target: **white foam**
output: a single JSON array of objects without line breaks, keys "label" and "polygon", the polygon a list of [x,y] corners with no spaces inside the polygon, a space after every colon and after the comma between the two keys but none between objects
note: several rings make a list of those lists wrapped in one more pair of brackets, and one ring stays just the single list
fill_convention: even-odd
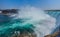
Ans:
[{"label": "white foam", "polygon": [[31,19],[22,24],[26,25],[28,23],[34,24],[32,25],[35,26],[35,30],[34,28],[36,35],[37,33],[37,37],[41,37],[39,36],[43,37],[45,35],[50,34],[53,29],[54,29],[56,24],[54,23],[56,23],[56,19],[47,14],[42,10],[38,8],[29,6],[25,6],[27,7],[21,7],[17,17],[15,18],[29,18]]}]

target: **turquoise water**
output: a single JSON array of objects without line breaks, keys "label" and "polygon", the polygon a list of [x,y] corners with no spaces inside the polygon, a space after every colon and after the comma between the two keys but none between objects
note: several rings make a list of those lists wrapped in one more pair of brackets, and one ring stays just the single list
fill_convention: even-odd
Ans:
[{"label": "turquoise water", "polygon": [[[35,11],[35,8],[34,11],[32,10],[33,13],[32,13],[32,15],[31,15],[31,13],[28,14],[28,15],[24,14],[25,11],[22,11],[23,12],[23,15],[25,15],[28,16],[28,19],[25,19],[25,18],[21,19],[20,18],[19,19],[17,18],[17,19],[13,19],[6,22],[0,22],[0,35],[1,37],[7,37],[7,36],[10,36],[15,33],[14,33],[19,31],[20,33],[22,33],[25,31],[32,33],[35,32],[38,35],[37,37],[40,37],[40,36],[43,37],[43,35],[45,35],[45,34],[49,34],[54,32],[56,32],[54,31],[54,28],[57,28],[55,27],[55,19],[57,15],[55,16],[56,13],[53,12],[53,13],[47,13],[50,14],[48,15],[42,12],[42,13],[39,13],[39,10],[37,14],[37,11]],[[30,16],[33,16],[31,18],[29,18]],[[31,12],[28,10],[28,12],[27,12],[28,13],[28,12]],[[57,21],[56,24],[57,24]],[[49,16],[49,15],[51,15]],[[43,19],[43,18],[45,18]],[[54,22],[52,23],[52,22]],[[19,15],[18,16],[19,16]],[[33,18],[32,18],[33,17]],[[53,17],[54,17],[54,18]],[[57,26],[57,25],[56,25]],[[58,29],[58,28],[57,29]],[[4,35],[4,36],[3,36]]]},{"label": "turquoise water", "polygon": [[53,32],[51,33],[53,33],[60,30],[60,10],[51,10],[50,12],[49,10],[47,14],[51,15],[52,17],[56,18],[56,27],[54,31],[53,29]]},{"label": "turquoise water", "polygon": [[[34,30],[30,28],[34,28],[35,27],[31,24],[27,23],[28,24],[23,24],[25,21],[21,19],[16,19],[11,21],[0,23],[1,28],[0,26],[0,36],[3,37],[5,37],[6,35],[6,37],[11,35],[16,31],[20,31],[22,33],[25,31],[32,33]],[[5,36],[3,36],[3,35],[4,35]]]}]

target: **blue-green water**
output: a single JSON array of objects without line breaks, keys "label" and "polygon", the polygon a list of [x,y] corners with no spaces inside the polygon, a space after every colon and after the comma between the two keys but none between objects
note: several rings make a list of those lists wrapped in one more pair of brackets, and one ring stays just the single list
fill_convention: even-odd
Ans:
[{"label": "blue-green water", "polygon": [[56,27],[52,32],[52,34],[57,31],[60,31],[60,10],[50,10],[52,11],[48,11],[48,14],[55,18],[56,18]]},{"label": "blue-green water", "polygon": [[[30,28],[34,28],[32,24],[26,23],[28,24],[22,24],[27,20],[18,19],[16,19],[11,21],[0,23],[1,28],[0,26],[0,36],[3,37],[5,37],[6,35],[6,37],[11,35],[14,34],[15,31],[20,31],[20,33],[23,33],[24,31],[31,32],[31,34],[34,30]],[[3,36],[3,35],[4,35],[5,36]]]},{"label": "blue-green water", "polygon": [[[21,13],[17,16],[18,17],[17,19],[14,18],[14,19],[9,19],[9,21],[6,21],[6,22],[0,22],[0,35],[1,37],[7,37],[7,36],[10,36],[16,32],[18,33],[18,30],[20,33],[23,33],[25,31],[29,32],[29,33],[33,33],[33,32],[36,33],[37,37],[42,37],[46,35],[51,34],[51,33],[56,32],[54,30],[56,28],[57,25],[56,25],[56,18],[54,16],[56,13],[54,15],[49,13],[47,14],[42,11],[40,11],[40,10],[33,8],[31,10],[30,9],[27,9],[28,10],[24,9],[22,11],[20,11]],[[21,16],[21,17],[18,16]],[[50,15],[49,14],[50,14]],[[22,17],[22,18],[21,17]]]}]

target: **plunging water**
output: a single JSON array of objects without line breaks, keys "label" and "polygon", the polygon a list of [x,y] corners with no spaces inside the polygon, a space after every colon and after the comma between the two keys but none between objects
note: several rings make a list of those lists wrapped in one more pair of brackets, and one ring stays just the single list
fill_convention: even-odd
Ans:
[{"label": "plunging water", "polygon": [[[3,22],[0,24],[1,26],[0,26],[0,35],[1,37],[13,37],[14,35],[17,35],[16,37],[19,37],[20,36],[21,37],[21,34],[33,35],[32,37],[34,36],[34,37],[44,37],[46,35],[50,34],[53,30],[55,28],[55,23],[56,23],[56,21],[55,18],[52,17],[45,13],[45,12],[37,8],[34,7],[23,7],[23,8],[20,8],[20,11],[18,12],[17,16],[15,16],[14,18],[7,22]],[[12,17],[12,16],[9,16]],[[18,35],[20,35],[18,36]],[[24,37],[25,37],[25,36]],[[30,37],[31,37],[31,36]]]}]

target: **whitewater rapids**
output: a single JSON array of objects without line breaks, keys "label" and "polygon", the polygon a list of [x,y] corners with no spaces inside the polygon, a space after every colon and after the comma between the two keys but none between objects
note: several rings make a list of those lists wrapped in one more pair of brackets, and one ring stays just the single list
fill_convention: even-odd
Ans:
[{"label": "whitewater rapids", "polygon": [[[55,28],[56,23],[56,19],[53,17],[47,14],[42,10],[38,8],[34,7],[26,6],[28,7],[21,7],[20,10],[17,15],[14,19],[7,23],[3,24],[6,26],[1,26],[0,29],[1,32],[0,33],[1,34],[6,32],[7,30],[12,28],[13,29],[17,27],[22,27],[28,25],[29,27],[30,24],[34,26],[34,28],[32,27],[29,28],[33,29],[37,36],[38,37],[44,37],[46,35],[50,34]],[[20,18],[21,19],[23,19],[21,20],[25,22],[21,22]],[[18,20],[19,21],[16,20],[17,18]],[[8,24],[6,25],[4,24]],[[28,28],[28,27],[27,26],[27,28]],[[9,31],[8,30],[8,32],[9,32]],[[8,34],[8,33],[7,32],[7,34]]]}]

